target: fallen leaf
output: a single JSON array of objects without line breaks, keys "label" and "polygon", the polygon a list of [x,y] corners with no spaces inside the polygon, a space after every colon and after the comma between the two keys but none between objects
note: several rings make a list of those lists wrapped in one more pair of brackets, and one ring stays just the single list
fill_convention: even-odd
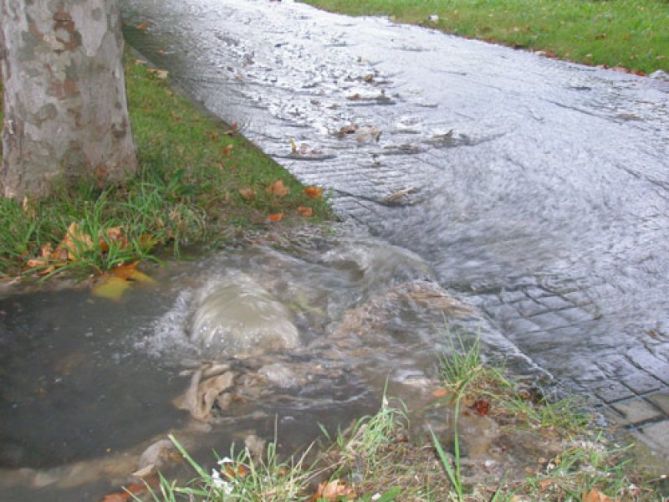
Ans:
[{"label": "fallen leaf", "polygon": [[270,194],[279,197],[283,197],[289,194],[290,191],[288,187],[287,188],[282,180],[276,180],[265,190]]},{"label": "fallen leaf", "polygon": [[102,298],[108,299],[114,301],[119,301],[125,292],[130,287],[130,283],[125,279],[111,275],[104,275],[100,281],[92,290],[92,295]]},{"label": "fallen leaf", "polygon": [[306,196],[310,198],[315,199],[322,197],[323,190],[321,187],[313,186],[307,186],[309,187],[305,187],[304,192]]},{"label": "fallen leaf", "polygon": [[316,492],[312,498],[313,501],[323,500],[329,502],[334,502],[338,501],[342,498],[348,499],[347,498],[355,496],[355,491],[350,487],[346,485],[343,481],[337,479],[332,481],[320,483]]},{"label": "fallen leaf", "polygon": [[112,269],[112,274],[116,277],[129,281],[151,284],[156,282],[150,277],[136,269],[139,263],[140,262],[136,261],[131,263],[120,265]]},{"label": "fallen leaf", "polygon": [[234,136],[238,131],[238,124],[237,122],[233,122],[228,130],[225,131],[224,134],[230,136]]},{"label": "fallen leaf", "polygon": [[297,210],[300,215],[304,217],[312,217],[313,215],[313,209],[310,207],[302,206],[298,206]]},{"label": "fallen leaf", "polygon": [[141,31],[145,31],[148,29],[149,25],[149,23],[145,21],[136,25],[136,29],[140,30]]},{"label": "fallen leaf", "polygon": [[169,72],[166,70],[155,68],[151,68],[147,71],[151,74],[152,74],[159,79],[164,80],[168,79]]},{"label": "fallen leaf", "polygon": [[147,251],[153,248],[158,242],[152,235],[148,234],[142,234],[139,239],[139,243],[142,249]]},{"label": "fallen leaf", "polygon": [[128,245],[128,241],[127,237],[123,233],[121,227],[112,227],[106,230],[106,237],[101,237],[99,240],[99,246],[102,252],[107,252],[109,249],[109,243],[116,243],[120,249],[125,249]]},{"label": "fallen leaf", "polygon": [[238,478],[243,478],[247,476],[250,472],[249,468],[242,464],[235,465],[231,463],[225,463],[222,468],[221,473],[231,479]]},{"label": "fallen leaf", "polygon": [[149,486],[157,486],[158,482],[158,478],[154,476],[150,479],[146,479],[141,483],[132,483],[124,486],[122,491],[117,491],[106,495],[100,502],[128,502],[134,500],[138,500],[138,495],[140,495],[147,491]]},{"label": "fallen leaf", "polygon": [[432,392],[432,396],[436,398],[442,398],[448,395],[449,391],[445,388],[441,387],[439,387]]},{"label": "fallen leaf", "polygon": [[254,190],[250,187],[245,187],[238,190],[240,194],[244,200],[251,200],[255,199],[256,195],[255,190]]},{"label": "fallen leaf", "polygon": [[278,222],[282,221],[283,217],[283,213],[274,213],[268,215],[267,220],[270,222]]},{"label": "fallen leaf", "polygon": [[139,478],[144,478],[154,473],[157,467],[153,464],[148,464],[143,468],[136,471],[132,473],[132,476]]},{"label": "fallen leaf", "polygon": [[84,252],[91,250],[94,246],[92,238],[87,234],[82,231],[77,223],[71,223],[64,238],[58,246],[55,253],[59,253],[59,250],[65,250],[67,253],[67,260],[76,261]]},{"label": "fallen leaf", "polygon": [[26,262],[26,266],[29,268],[37,268],[46,266],[48,262],[43,258],[39,258],[37,259],[31,259]]},{"label": "fallen leaf", "polygon": [[553,484],[553,480],[551,479],[544,479],[539,482],[539,488],[542,493],[546,491]]},{"label": "fallen leaf", "polygon": [[481,398],[474,401],[471,407],[477,414],[481,416],[485,416],[489,414],[490,408],[490,401]]},{"label": "fallen leaf", "polygon": [[223,148],[223,154],[226,156],[230,156],[233,150],[234,146],[233,144],[229,144]]},{"label": "fallen leaf", "polygon": [[612,499],[596,489],[592,489],[584,495],[581,502],[613,502]]}]

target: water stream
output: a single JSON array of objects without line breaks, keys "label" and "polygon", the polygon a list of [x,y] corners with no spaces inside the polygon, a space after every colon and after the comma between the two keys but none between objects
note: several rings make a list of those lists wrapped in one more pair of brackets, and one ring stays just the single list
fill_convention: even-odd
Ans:
[{"label": "water stream", "polygon": [[[333,188],[335,208],[389,242],[416,252],[432,266],[441,285],[479,306],[512,342],[538,363],[576,389],[609,401],[611,377],[628,382],[613,394],[638,393],[669,384],[669,252],[669,83],[665,77],[645,78],[544,58],[535,54],[463,39],[378,18],[353,18],[322,12],[299,3],[255,0],[126,1],[129,27],[140,21],[148,22],[148,30],[127,29],[130,42],[159,65],[169,69],[173,79],[215,114],[241,125],[245,133],[301,179]],[[299,148],[291,152],[291,138]]]},{"label": "water stream", "polygon": [[[214,113],[241,126],[242,132],[304,181],[332,188],[334,208],[350,223],[325,234],[301,234],[153,270],[158,286],[132,290],[119,304],[93,298],[85,289],[17,295],[0,299],[0,500],[86,500],[100,496],[135,466],[137,452],[171,429],[192,438],[191,449],[202,459],[251,433],[271,439],[275,426],[287,451],[318,436],[318,422],[332,427],[376,409],[387,377],[393,394],[419,401],[435,384],[437,353],[448,348],[448,332],[481,336],[487,356],[503,358],[518,372],[546,370],[566,385],[602,402],[613,384],[637,394],[669,385],[669,147],[669,82],[580,66],[375,18],[354,19],[322,12],[298,3],[257,0],[125,0],[128,41],[154,63],[169,70],[173,81]],[[186,390],[194,368],[213,357],[189,337],[198,297],[239,273],[285,307],[300,339],[287,350],[275,347],[241,359],[217,355],[235,375],[234,403],[204,428],[171,402]],[[132,27],[146,21],[147,31]]]}]

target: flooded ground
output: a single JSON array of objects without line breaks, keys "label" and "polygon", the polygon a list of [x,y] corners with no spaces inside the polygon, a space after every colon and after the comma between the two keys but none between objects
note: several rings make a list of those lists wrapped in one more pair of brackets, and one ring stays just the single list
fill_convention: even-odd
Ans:
[{"label": "flooded ground", "polygon": [[[611,403],[666,390],[669,379],[669,86],[666,73],[647,78],[573,64],[377,18],[353,18],[325,13],[295,2],[191,0],[185,1],[127,0],[128,40],[158,65],[168,68],[176,82],[218,116],[239,124],[247,135],[305,182],[322,184],[333,189],[335,206],[341,214],[369,228],[376,236],[417,253],[431,265],[441,286],[478,306],[512,342],[541,366],[597,403]],[[140,21],[148,23],[146,31],[131,28]],[[669,431],[662,440],[669,452]]]},{"label": "flooded ground", "polygon": [[[332,426],[375,409],[386,379],[390,374],[391,391],[410,400],[434,384],[437,352],[445,346],[444,318],[455,332],[481,333],[488,356],[505,358],[521,373],[538,365],[575,390],[618,411],[630,400],[650,406],[636,428],[664,427],[667,412],[653,398],[669,385],[669,151],[668,82],[585,67],[377,19],[355,19],[324,13],[298,3],[257,0],[126,0],[128,40],[212,112],[239,125],[243,132],[304,181],[331,187],[335,209],[355,227],[339,229],[330,236],[299,238],[276,248],[269,242],[222,256],[170,265],[156,273],[159,287],[133,290],[119,305],[91,297],[86,290],[6,297],[0,300],[0,499],[29,501],[46,492],[53,501],[96,498],[135,466],[141,449],[170,429],[191,436],[193,448],[206,458],[212,445],[221,449],[252,432],[271,439],[276,419],[284,447],[300,445],[318,435],[318,421]],[[195,370],[212,355],[191,340],[191,323],[202,291],[230,280],[231,273],[243,274],[262,297],[284,305],[300,339],[290,347],[234,360],[219,353],[215,359],[231,373],[206,427],[171,402],[188,388]],[[654,443],[669,450],[669,432]],[[146,20],[148,30],[131,28]]]},{"label": "flooded ground", "polygon": [[[467,343],[480,336],[489,356],[503,359],[519,373],[541,374],[536,368],[472,309],[454,299],[436,283],[429,265],[417,255],[340,225],[326,235],[295,235],[188,262],[170,264],[153,272],[158,285],[134,288],[120,303],[93,297],[88,289],[15,295],[0,300],[1,353],[0,496],[3,500],[30,500],[47,492],[52,500],[81,500],[101,494],[136,470],[142,450],[171,430],[204,460],[210,460],[212,447],[225,454],[233,441],[242,442],[250,433],[272,440],[276,428],[284,452],[301,447],[320,435],[319,424],[334,428],[377,408],[387,379],[391,395],[402,397],[409,405],[424,402],[438,385],[438,355],[462,339]],[[248,328],[240,333],[230,319],[254,307],[254,342],[249,344]],[[190,404],[189,387],[194,394],[214,391],[212,399]],[[228,313],[220,319],[202,318],[202,310]],[[225,343],[211,345],[203,332],[213,333],[213,338]],[[207,362],[222,368],[213,373]],[[220,294],[230,287],[236,295]],[[270,302],[282,308],[267,308]]]}]

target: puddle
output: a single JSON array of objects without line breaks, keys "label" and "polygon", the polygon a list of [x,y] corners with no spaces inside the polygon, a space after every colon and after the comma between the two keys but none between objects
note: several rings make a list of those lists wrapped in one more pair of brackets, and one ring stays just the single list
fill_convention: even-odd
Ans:
[{"label": "puddle", "polygon": [[[48,490],[51,498],[64,500],[110,482],[133,472],[141,449],[171,430],[184,437],[195,453],[208,461],[211,447],[225,452],[233,440],[242,441],[250,432],[271,440],[277,426],[282,449],[290,451],[319,437],[319,422],[333,428],[376,409],[387,379],[392,394],[411,402],[429,395],[435,387],[439,351],[447,349],[459,333],[468,339],[479,333],[489,356],[507,360],[520,371],[530,371],[530,362],[468,306],[453,298],[435,282],[430,266],[416,254],[346,228],[329,237],[285,241],[290,247],[258,245],[191,262],[171,263],[157,272],[157,285],[134,288],[119,303],[92,297],[88,291],[63,291],[12,296],[0,300],[2,338],[0,421],[0,495],[3,500],[25,500],[26,486]],[[207,363],[225,366],[217,372],[197,376],[214,393],[189,409],[187,388],[193,383],[193,373]],[[254,322],[253,337],[238,325]]]}]

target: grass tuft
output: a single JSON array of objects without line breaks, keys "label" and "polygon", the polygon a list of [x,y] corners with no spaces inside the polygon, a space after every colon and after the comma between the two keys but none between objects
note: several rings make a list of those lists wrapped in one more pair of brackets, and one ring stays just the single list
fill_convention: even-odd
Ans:
[{"label": "grass tuft", "polygon": [[[186,99],[174,93],[166,81],[159,78],[142,63],[125,58],[130,117],[140,165],[138,173],[122,185],[102,188],[93,180],[80,180],[57,187],[51,196],[43,200],[16,201],[0,198],[0,276],[35,275],[49,276],[64,272],[82,275],[110,270],[120,264],[155,259],[157,255],[167,253],[178,255],[185,246],[221,247],[243,230],[268,225],[269,214],[280,214],[283,221],[307,221],[300,213],[299,208],[310,208],[310,221],[321,221],[331,216],[327,201],[320,197],[310,198],[295,178],[228,126],[204,114]],[[45,245],[55,250],[74,222],[86,242],[74,242],[77,252],[65,262],[43,258]],[[267,190],[268,186],[280,180],[286,188],[286,193],[277,194]],[[110,234],[122,237],[110,240]]]}]

